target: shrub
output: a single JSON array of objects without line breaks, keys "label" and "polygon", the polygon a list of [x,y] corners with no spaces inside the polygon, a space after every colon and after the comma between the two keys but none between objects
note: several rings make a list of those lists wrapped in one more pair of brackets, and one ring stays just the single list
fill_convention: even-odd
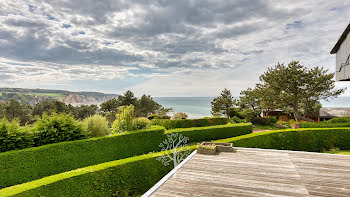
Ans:
[{"label": "shrub", "polygon": [[327,122],[332,123],[349,123],[350,121],[350,119],[347,117],[336,117],[334,118],[333,118],[327,121]]},{"label": "shrub", "polygon": [[127,132],[110,136],[67,142],[53,144],[37,147],[0,153],[0,188],[14,185],[30,181],[55,174],[87,166],[94,165],[101,163],[134,156],[160,150],[159,145],[165,138],[163,126],[151,129],[129,133]]},{"label": "shrub", "polygon": [[242,123],[238,124],[232,124],[222,125],[203,127],[198,127],[182,129],[177,129],[169,130],[165,133],[180,133],[184,136],[188,137],[190,142],[208,141],[213,140],[238,136],[247,134],[252,133],[252,124],[250,123]]},{"label": "shrub", "polygon": [[307,129],[290,129],[270,131],[255,133],[237,137],[223,140],[217,140],[220,142],[232,142],[235,146],[253,148],[266,148],[270,149],[291,150],[303,151],[320,152],[334,148],[338,148],[344,150],[350,150],[350,128],[309,128]]},{"label": "shrub", "polygon": [[243,111],[239,114],[245,118],[243,119],[245,119],[249,122],[253,122],[254,116],[255,118],[255,114],[254,110],[250,109],[243,109]]},{"label": "shrub", "polygon": [[162,115],[160,119],[170,119],[171,117],[167,115]]},{"label": "shrub", "polygon": [[39,117],[33,128],[36,133],[35,140],[35,146],[38,146],[60,142],[77,140],[86,138],[82,125],[70,115],[66,114],[56,114],[54,113],[49,116],[44,114],[42,118]]},{"label": "shrub", "polygon": [[246,123],[246,120],[244,119],[240,119],[239,117],[235,116],[230,119],[230,123]]},{"label": "shrub", "polygon": [[277,117],[273,116],[268,116],[264,117],[254,117],[253,120],[253,124],[260,125],[271,125],[275,124],[278,120]]},{"label": "shrub", "polygon": [[185,113],[179,112],[177,113],[175,113],[173,117],[173,119],[177,120],[181,119],[185,119],[189,116]]},{"label": "shrub", "polygon": [[348,123],[332,123],[325,121],[323,122],[318,123],[316,122],[302,122],[301,125],[302,128],[327,128],[344,127],[350,127],[350,122]]},{"label": "shrub", "polygon": [[150,128],[151,125],[151,121],[149,119],[142,117],[138,118],[133,119],[132,124],[133,124],[133,128],[134,130],[145,129]]},{"label": "shrub", "polygon": [[[137,156],[125,159],[103,163],[58,174],[48,177],[19,185],[13,187],[0,190],[0,196],[10,196],[14,195],[29,196],[140,196],[155,184],[172,169],[172,165],[166,166],[159,161],[156,160],[157,157],[165,154],[167,152],[160,152],[158,153],[152,153],[145,155]],[[193,149],[196,147],[190,147]]]},{"label": "shrub", "polygon": [[148,116],[149,121],[150,120],[155,119],[161,119],[161,116],[157,114],[152,114]]},{"label": "shrub", "polygon": [[117,114],[116,115],[116,119],[113,123],[113,131],[116,133],[122,132],[129,131],[133,130],[133,125],[132,121],[134,116],[134,106],[132,105],[128,105],[130,106],[120,106]]},{"label": "shrub", "polygon": [[25,127],[21,128],[18,121],[15,119],[10,122],[5,118],[3,118],[0,122],[0,152],[4,152],[6,151],[19,149],[28,148],[34,145],[34,137],[32,133]]},{"label": "shrub", "polygon": [[211,118],[193,119],[171,120],[167,119],[154,119],[151,121],[152,125],[156,125],[163,126],[167,129],[185,128],[196,127],[212,126],[217,125],[222,125],[227,123],[227,119],[224,117],[209,117]]},{"label": "shrub", "polygon": [[83,121],[84,128],[87,133],[88,136],[91,137],[99,137],[104,136],[109,134],[110,130],[108,126],[109,123],[108,122],[106,118],[100,115],[95,115],[87,118]]}]

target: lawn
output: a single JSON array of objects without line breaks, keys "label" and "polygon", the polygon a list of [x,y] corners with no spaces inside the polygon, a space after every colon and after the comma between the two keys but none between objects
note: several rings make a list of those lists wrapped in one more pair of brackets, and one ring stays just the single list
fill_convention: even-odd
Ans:
[{"label": "lawn", "polygon": [[268,125],[253,125],[253,131],[258,130],[279,130],[282,128],[278,128],[274,126]]},{"label": "lawn", "polygon": [[350,150],[336,150],[332,151],[328,151],[327,153],[337,154],[350,155]]}]

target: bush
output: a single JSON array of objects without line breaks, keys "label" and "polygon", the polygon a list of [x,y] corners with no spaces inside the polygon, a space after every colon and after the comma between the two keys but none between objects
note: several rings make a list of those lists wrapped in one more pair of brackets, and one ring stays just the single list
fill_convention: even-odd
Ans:
[{"label": "bush", "polygon": [[148,116],[149,121],[150,120],[155,119],[161,119],[161,116],[157,114],[152,114]]},{"label": "bush", "polygon": [[245,123],[248,122],[244,119],[240,119],[239,117],[235,116],[231,118],[230,119],[230,123]]},{"label": "bush", "polygon": [[99,137],[107,135],[110,133],[110,128],[109,130],[108,124],[109,124],[106,118],[100,115],[95,115],[87,118],[83,121],[84,128],[87,133],[88,136],[91,137]]},{"label": "bush", "polygon": [[165,138],[163,126],[151,129],[128,133],[124,133],[115,135],[68,142],[59,143],[9,152],[0,153],[0,188],[14,185],[30,181],[44,177],[79,168],[114,160],[121,159],[160,150],[159,145]]},{"label": "bush", "polygon": [[254,110],[250,109],[243,109],[243,111],[239,114],[245,118],[243,119],[245,119],[249,122],[253,122],[254,116],[255,118],[255,114]]},{"label": "bush", "polygon": [[28,148],[34,146],[34,136],[33,134],[28,131],[30,130],[26,128],[28,127],[21,128],[18,121],[14,119],[10,122],[5,118],[3,118],[0,122],[0,152],[4,152],[6,151],[19,149]]},{"label": "bush", "polygon": [[300,123],[302,128],[328,128],[345,127],[350,127],[350,122],[348,123],[332,123],[325,121],[323,122],[318,123],[316,122],[304,122]]},{"label": "bush", "polygon": [[116,119],[113,123],[113,131],[116,133],[134,130],[132,121],[134,116],[134,106],[132,105],[128,105],[130,106],[120,106],[117,114],[116,115]]},{"label": "bush", "polygon": [[334,148],[338,148],[342,150],[350,150],[350,128],[310,128],[306,129],[290,129],[270,131],[255,133],[237,137],[223,140],[217,140],[220,142],[229,142],[234,143],[235,146],[253,148],[266,148],[271,149],[290,150],[303,151],[320,152]]},{"label": "bush", "polygon": [[347,117],[336,117],[334,118],[333,118],[327,121],[327,122],[332,123],[349,123],[350,121],[350,119]]},{"label": "bush", "polygon": [[165,154],[165,152],[158,153],[152,153],[120,160],[117,160],[74,170],[54,175],[50,177],[44,177],[45,181],[37,180],[13,187],[0,190],[0,196],[10,196],[14,195],[29,196],[140,196],[155,184],[172,169],[172,165],[166,166],[161,162],[156,160],[157,157]]},{"label": "bush", "polygon": [[167,115],[162,115],[160,119],[170,119],[171,117]]},{"label": "bush", "polygon": [[210,126],[227,124],[227,119],[223,117],[210,117],[212,118],[193,119],[172,120],[166,119],[154,119],[151,121],[152,125],[156,125],[163,126],[167,129],[185,128],[196,127],[201,127]]},{"label": "bush", "polygon": [[179,133],[189,138],[188,142],[192,142],[209,141],[219,139],[226,138],[243,135],[247,134],[252,133],[252,124],[250,123],[241,123],[239,124],[232,124],[222,125],[203,127],[198,127],[182,129],[175,129],[167,131],[166,133]]},{"label": "bush", "polygon": [[173,119],[177,120],[181,119],[185,119],[189,116],[185,113],[179,112],[177,113],[175,113],[173,117]]},{"label": "bush", "polygon": [[53,114],[49,116],[44,114],[42,118],[39,117],[37,121],[34,125],[33,129],[36,133],[35,134],[35,146],[38,146],[60,142],[77,140],[86,138],[82,125],[70,115],[66,114],[57,114],[53,113]]},{"label": "bush", "polygon": [[264,117],[254,117],[253,120],[253,124],[260,125],[271,125],[275,124],[278,120],[277,117],[273,116],[268,116]]},{"label": "bush", "polygon": [[133,119],[132,123],[133,125],[133,129],[136,130],[145,129],[150,128],[151,124],[151,121],[149,119],[142,117],[138,118]]}]

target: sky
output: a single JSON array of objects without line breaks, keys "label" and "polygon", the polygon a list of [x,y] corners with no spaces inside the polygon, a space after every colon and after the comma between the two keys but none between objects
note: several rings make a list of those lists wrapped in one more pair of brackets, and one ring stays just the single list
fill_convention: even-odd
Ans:
[{"label": "sky", "polygon": [[[321,66],[335,73],[335,55],[331,55],[330,51],[350,21],[350,0],[296,0],[290,1],[276,0],[175,0],[97,0],[25,0],[0,0],[0,87],[37,88],[60,89],[75,91],[94,91],[119,94],[131,89],[136,95],[149,94],[153,96],[216,96],[225,88],[229,88],[234,96],[238,96],[241,90],[254,86],[259,80],[259,76],[268,68],[280,63],[287,63],[293,60],[298,60],[307,67]],[[337,82],[336,88],[349,87],[345,94],[350,97],[350,82]]]}]

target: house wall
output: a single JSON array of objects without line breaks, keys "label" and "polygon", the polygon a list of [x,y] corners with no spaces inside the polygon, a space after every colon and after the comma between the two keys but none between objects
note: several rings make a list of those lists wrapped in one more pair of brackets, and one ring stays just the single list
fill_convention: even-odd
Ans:
[{"label": "house wall", "polygon": [[[350,64],[345,64],[346,63],[348,58],[349,58],[350,52],[350,33],[349,33],[346,38],[341,45],[337,53],[336,54],[336,80],[339,81],[346,80],[350,80]],[[345,65],[341,69],[342,64]]]}]

